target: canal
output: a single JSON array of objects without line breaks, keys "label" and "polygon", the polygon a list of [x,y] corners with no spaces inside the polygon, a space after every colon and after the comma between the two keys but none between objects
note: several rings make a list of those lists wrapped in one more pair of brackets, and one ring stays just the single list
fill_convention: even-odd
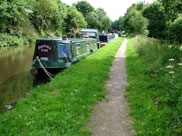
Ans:
[{"label": "canal", "polygon": [[18,100],[26,96],[26,92],[27,94],[33,87],[33,78],[29,71],[32,63],[32,61],[34,50],[34,46],[20,46],[16,47],[6,47],[0,48],[0,113],[4,113],[8,110],[13,108]]}]

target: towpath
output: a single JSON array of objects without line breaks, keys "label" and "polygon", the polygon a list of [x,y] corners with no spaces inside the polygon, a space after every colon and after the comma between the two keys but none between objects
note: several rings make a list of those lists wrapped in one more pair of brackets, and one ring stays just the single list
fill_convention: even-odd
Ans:
[{"label": "towpath", "polygon": [[127,40],[126,38],[117,53],[113,62],[113,64],[111,68],[110,69],[110,79],[106,81],[105,87],[108,91],[108,93],[107,97],[109,98],[109,102],[107,102],[103,101],[96,105],[96,106],[92,115],[90,124],[87,126],[91,129],[92,135],[93,136],[134,136],[135,132],[131,125],[131,120],[129,116],[129,113],[128,104],[124,96],[125,92],[126,82],[126,77],[127,77],[125,69],[125,52]]}]

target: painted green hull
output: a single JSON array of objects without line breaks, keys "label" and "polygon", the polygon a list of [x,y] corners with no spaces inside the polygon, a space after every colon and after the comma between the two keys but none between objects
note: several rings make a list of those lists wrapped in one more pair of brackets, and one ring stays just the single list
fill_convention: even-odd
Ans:
[{"label": "painted green hull", "polygon": [[70,66],[81,58],[88,55],[93,52],[95,52],[98,48],[96,39],[86,38],[88,39],[74,39],[64,40],[57,38],[43,38],[41,39],[37,39],[35,49],[33,60],[33,62],[31,72],[34,75],[39,75],[39,70],[44,68],[52,71],[52,69],[63,69]]}]

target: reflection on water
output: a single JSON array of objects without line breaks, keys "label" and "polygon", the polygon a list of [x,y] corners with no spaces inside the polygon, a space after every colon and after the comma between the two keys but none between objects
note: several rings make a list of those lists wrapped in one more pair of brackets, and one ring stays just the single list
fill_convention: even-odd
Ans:
[{"label": "reflection on water", "polygon": [[4,48],[0,48],[0,113],[2,113],[6,111],[7,109],[11,109],[19,99],[25,96],[28,91],[32,88],[33,82],[33,77],[30,75],[29,70],[31,66],[32,62],[34,47],[35,46],[31,46],[25,47],[20,46],[18,47]]},{"label": "reflection on water", "polygon": [[33,76],[30,75],[29,72],[25,72],[12,77],[7,80],[2,84],[0,86],[0,113],[3,113],[7,111],[7,110],[13,108],[16,103],[19,99],[25,97],[27,92],[32,89],[33,85]]}]

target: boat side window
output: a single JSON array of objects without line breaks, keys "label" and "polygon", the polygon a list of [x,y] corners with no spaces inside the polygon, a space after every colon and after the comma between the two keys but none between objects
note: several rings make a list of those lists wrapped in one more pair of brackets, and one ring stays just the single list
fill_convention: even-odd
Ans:
[{"label": "boat side window", "polygon": [[107,36],[105,35],[100,35],[99,38],[101,42],[107,42]]},{"label": "boat side window", "polygon": [[82,32],[81,31],[82,35],[86,35],[90,37],[91,38],[96,38],[96,33],[94,32]]},{"label": "boat side window", "polygon": [[89,46],[90,46],[88,42],[87,44],[87,51],[89,51]]},{"label": "boat side window", "polygon": [[69,58],[70,52],[70,44],[58,44],[58,57],[61,58]]},{"label": "boat side window", "polygon": [[76,43],[76,51],[77,55],[81,54],[80,49],[80,43]]}]

